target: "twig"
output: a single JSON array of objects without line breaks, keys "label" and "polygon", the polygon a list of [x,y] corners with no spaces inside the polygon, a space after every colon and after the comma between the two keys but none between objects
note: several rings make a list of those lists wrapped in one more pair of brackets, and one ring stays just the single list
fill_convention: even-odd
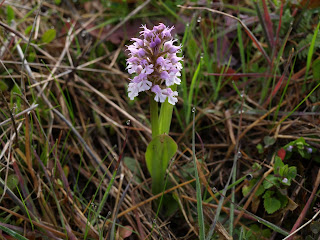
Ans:
[{"label": "twig", "polygon": [[245,31],[256,46],[263,55],[267,61],[269,65],[271,65],[271,61],[269,57],[259,42],[253,34],[249,29],[243,22],[243,21],[236,17],[226,13],[216,10],[205,7],[189,7],[178,5],[178,7],[186,9],[191,9],[206,10],[211,12],[220,14],[231,18],[237,21],[241,24]]},{"label": "twig", "polygon": [[138,121],[132,116],[121,108],[119,106],[109,99],[103,94],[93,87],[86,81],[85,82],[82,78],[78,77],[78,80],[95,93],[99,96],[114,108],[125,116],[140,127],[150,134],[151,134],[151,132],[150,128],[147,127]]},{"label": "twig", "polygon": [[[29,38],[27,42],[27,43],[24,53],[24,57],[22,61],[21,72],[23,72],[24,68],[24,61],[26,58],[28,50],[29,47],[31,42],[32,36],[33,35],[36,24],[37,19],[41,11],[41,8],[43,0],[41,0],[39,4],[38,10],[37,12],[34,20],[33,23]],[[24,92],[25,91],[25,87],[24,87],[25,85],[23,83],[23,75],[21,75],[21,88],[22,88]]]},{"label": "twig", "polygon": [[[32,104],[30,107],[16,114],[11,115],[13,116],[13,118],[21,117],[19,116],[26,114],[24,113],[28,113],[28,115],[31,111],[39,106],[39,104]],[[2,126],[11,121],[13,120],[10,119],[8,119],[0,123],[0,126]]]},{"label": "twig", "polygon": [[[75,135],[79,140],[91,158],[95,161],[98,166],[102,166],[100,167],[103,168],[103,165],[101,163],[101,159],[95,154],[93,152],[90,147],[89,147],[85,141],[78,132],[68,120],[55,108],[52,105],[48,99],[43,93],[41,88],[38,86],[36,86],[38,92],[42,92],[41,96],[45,103],[51,110],[53,112],[63,121],[65,122],[70,129]],[[33,83],[37,83],[34,77],[31,69],[27,61],[25,59],[25,67],[28,74],[30,78]],[[24,57],[20,44],[17,44],[17,48],[19,55],[21,59],[24,59]]]},{"label": "twig", "polygon": [[130,13],[119,23],[108,32],[104,37],[104,38],[99,41],[97,45],[99,45],[107,39],[112,34],[119,28],[127,22],[130,18],[136,14],[141,10],[148,4],[149,4],[151,0],[147,0]]},{"label": "twig", "polygon": [[319,168],[318,172],[314,186],[313,190],[307,202],[299,216],[291,231],[290,230],[290,235],[283,239],[293,240],[293,235],[299,231],[304,227],[318,215],[320,211],[317,212],[310,221],[303,225],[299,228],[298,227],[304,219],[309,209],[313,199],[314,199],[315,194],[317,191],[320,184],[320,170]]}]

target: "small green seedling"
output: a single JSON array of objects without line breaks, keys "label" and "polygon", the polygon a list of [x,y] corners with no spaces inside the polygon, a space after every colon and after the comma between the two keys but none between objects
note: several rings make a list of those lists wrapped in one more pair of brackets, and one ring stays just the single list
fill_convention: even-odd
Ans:
[{"label": "small green seedling", "polygon": [[[289,200],[287,194],[287,190],[291,185],[297,174],[297,168],[284,163],[283,160],[288,160],[292,155],[292,151],[297,151],[303,158],[310,159],[312,153],[316,151],[316,150],[306,143],[302,137],[296,140],[291,142],[279,150],[277,156],[275,156],[273,168],[273,172],[267,176],[259,186],[257,190],[253,199],[252,205],[253,209],[257,209],[261,201],[263,200],[263,205],[265,209],[268,214],[272,214],[281,209],[284,209],[287,205]],[[255,186],[261,179],[261,176],[253,179],[246,185],[242,189],[243,195],[247,196]],[[256,168],[256,164],[252,167]]]},{"label": "small green seedling", "polygon": [[317,152],[317,149],[311,146],[310,144],[306,143],[305,139],[301,137],[296,140],[289,143],[282,148],[285,150],[286,150],[285,158],[286,160],[291,158],[291,157],[294,153],[298,153],[302,158],[310,160],[311,158],[317,162],[320,163],[320,156],[318,156],[315,154],[313,154]]},{"label": "small green seedling", "polygon": [[[14,174],[10,174],[9,176],[8,174],[7,181],[7,188],[8,188],[13,191],[14,190],[15,190],[18,183],[18,177]],[[1,186],[0,189],[0,197],[3,194],[4,190]]]}]

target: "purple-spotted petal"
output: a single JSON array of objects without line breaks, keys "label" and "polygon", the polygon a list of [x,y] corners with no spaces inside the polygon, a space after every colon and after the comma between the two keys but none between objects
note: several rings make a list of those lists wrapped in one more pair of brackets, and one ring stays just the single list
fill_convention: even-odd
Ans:
[{"label": "purple-spotted petal", "polygon": [[156,102],[160,102],[162,103],[166,100],[167,96],[163,94],[162,89],[158,86],[160,85],[154,85],[151,89],[151,91],[155,93],[155,95],[154,99]]},{"label": "purple-spotted petal", "polygon": [[176,91],[172,91],[172,89],[170,88],[166,88],[168,89],[164,89],[163,92],[164,95],[167,95],[168,99],[168,102],[173,105],[175,105],[177,103],[178,99],[177,100],[178,92]]},{"label": "purple-spotted petal", "polygon": [[[176,39],[172,39],[171,32],[175,27],[167,27],[162,23],[161,23],[149,30],[144,24],[142,27],[139,38],[132,38],[132,44],[127,47],[130,56],[127,60],[127,67],[129,74],[135,73],[136,75],[130,82],[128,88],[128,94],[131,99],[138,96],[139,92],[151,90],[155,95],[155,101],[160,102],[164,102],[168,96],[169,103],[174,105],[177,101],[177,91],[172,91],[168,86],[181,83],[180,76],[181,76],[180,71],[182,68],[182,63],[181,65],[182,57],[176,56],[177,52],[181,51],[181,46],[175,46]],[[162,86],[158,85],[160,82]]]}]

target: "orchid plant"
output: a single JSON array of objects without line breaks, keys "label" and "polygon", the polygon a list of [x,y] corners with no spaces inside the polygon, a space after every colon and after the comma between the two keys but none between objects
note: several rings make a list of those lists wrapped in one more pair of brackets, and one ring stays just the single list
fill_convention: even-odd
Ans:
[{"label": "orchid plant", "polygon": [[[170,160],[177,151],[177,145],[172,138],[168,135],[171,122],[173,107],[178,101],[177,96],[176,86],[182,83],[180,79],[182,66],[182,57],[177,56],[177,53],[181,52],[182,45],[175,45],[176,39],[173,39],[171,32],[175,27],[167,27],[161,23],[157,26],[154,26],[152,30],[148,29],[146,26],[142,26],[143,30],[140,33],[140,38],[132,38],[133,43],[127,47],[130,56],[127,60],[127,67],[129,74],[135,74],[134,78],[130,80],[128,88],[128,95],[131,100],[138,96],[140,92],[146,92],[150,98],[150,112],[152,135],[152,140],[149,144],[145,155],[147,167],[152,179],[152,190],[155,195],[163,190],[165,173]],[[159,102],[161,104],[160,113],[158,108]]]}]

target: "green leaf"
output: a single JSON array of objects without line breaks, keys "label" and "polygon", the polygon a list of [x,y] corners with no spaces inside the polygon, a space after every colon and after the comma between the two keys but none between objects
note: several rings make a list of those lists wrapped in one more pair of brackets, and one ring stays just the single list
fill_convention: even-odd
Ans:
[{"label": "green leaf", "polygon": [[280,209],[281,205],[281,203],[278,199],[270,197],[268,197],[264,199],[264,205],[265,209],[269,215],[270,214],[271,214],[275,212]]},{"label": "green leaf", "polygon": [[286,207],[288,203],[288,199],[286,195],[281,194],[280,190],[279,192],[278,190],[276,194],[278,200],[279,200],[281,205],[280,208],[282,208]]},{"label": "green leaf", "polygon": [[31,31],[32,29],[32,25],[28,26],[25,30],[25,35],[28,35]]},{"label": "green leaf", "polygon": [[262,169],[261,165],[257,163],[255,163],[252,165],[252,169],[253,171],[257,171],[261,169]]},{"label": "green leaf", "polygon": [[173,139],[169,135],[163,134],[155,137],[149,144],[146,151],[145,155],[147,167],[152,178],[152,192],[155,194],[159,193],[163,190],[165,173],[170,160],[173,157],[177,150],[177,145]]},{"label": "green leaf", "polygon": [[262,185],[264,184],[261,184],[255,194],[255,196],[259,196],[263,194],[265,190],[264,186]]},{"label": "green leaf", "polygon": [[320,22],[319,22],[314,32],[314,35],[313,35],[311,43],[309,49],[307,57],[307,62],[306,67],[305,78],[304,83],[305,83],[307,78],[311,63],[314,51],[316,44],[316,40],[318,36],[318,32],[320,27]]},{"label": "green leaf", "polygon": [[306,143],[303,137],[301,137],[296,140],[294,142],[298,149],[304,149],[305,146],[309,146],[310,145]]},{"label": "green leaf", "polygon": [[310,224],[310,228],[312,232],[312,233],[317,234],[320,232],[320,222],[318,221],[314,221]]},{"label": "green leaf", "polygon": [[274,191],[268,190],[268,192],[267,190],[263,196],[263,198],[270,198],[272,195],[273,197]]},{"label": "green leaf", "polygon": [[256,147],[258,151],[259,154],[262,154],[264,151],[262,144],[258,144]]},{"label": "green leaf", "polygon": [[[7,180],[7,186],[10,190],[14,190],[16,187],[18,183],[18,177],[14,174],[10,174],[12,175],[8,175]],[[4,189],[1,186],[0,189],[0,195],[3,194]]]},{"label": "green leaf", "polygon": [[279,169],[279,175],[282,176],[282,177],[287,176],[288,170],[288,165],[287,164],[285,165]]},{"label": "green leaf", "polygon": [[266,189],[268,189],[274,186],[278,186],[279,185],[278,180],[278,178],[271,174],[267,176],[263,182],[263,187]]},{"label": "green leaf", "polygon": [[37,55],[34,51],[30,51],[28,55],[28,61],[30,62],[34,62],[35,58],[36,60],[36,55]]},{"label": "green leaf", "polygon": [[54,29],[50,29],[48,30],[42,35],[41,42],[46,44],[52,42],[56,37],[56,30]]},{"label": "green leaf", "polygon": [[[255,185],[256,183],[259,179],[253,179],[253,181],[252,179],[248,185],[244,185],[242,188],[242,192],[244,196],[247,196]],[[261,184],[255,194],[256,197],[257,195],[257,197],[263,194],[265,190],[264,186]]]},{"label": "green leaf", "polygon": [[263,237],[269,239],[270,239],[271,235],[271,233],[270,229],[262,229],[261,226],[256,225],[258,224],[254,224],[250,226],[250,230],[255,233],[251,238],[247,238],[251,240],[252,239],[262,239]]},{"label": "green leaf", "polygon": [[4,226],[0,225],[0,231],[1,229],[4,233],[5,232],[11,236],[18,240],[28,240],[28,239],[19,234],[12,230]]},{"label": "green leaf", "polygon": [[3,91],[7,91],[9,87],[8,86],[3,80],[0,80],[0,90]]},{"label": "green leaf", "polygon": [[132,172],[134,180],[138,183],[140,183],[142,182],[140,172],[139,170],[140,168],[139,162],[133,158],[129,157],[124,157],[123,161],[124,163],[131,172]]},{"label": "green leaf", "polygon": [[274,168],[274,172],[275,174],[279,174],[280,169],[284,166],[284,164],[281,159],[280,157],[276,156],[275,159]]},{"label": "green leaf", "polygon": [[14,11],[12,7],[8,5],[7,8],[7,23],[10,24],[11,24],[12,20],[14,20],[15,15]]},{"label": "green leaf", "polygon": [[298,151],[302,158],[309,159],[310,159],[311,155],[312,154],[309,154],[303,147],[302,149],[298,148]]},{"label": "green leaf", "polygon": [[199,49],[197,44],[194,38],[192,37],[191,37],[188,42],[187,45],[188,46],[187,49],[188,55],[192,58],[194,58],[197,53]]},{"label": "green leaf", "polygon": [[257,181],[257,179],[252,179],[249,183],[248,185],[244,185],[242,188],[242,193],[245,198],[250,192],[253,187]]},{"label": "green leaf", "polygon": [[266,136],[264,138],[264,143],[266,146],[270,146],[274,144],[276,141],[276,139],[274,137]]},{"label": "green leaf", "polygon": [[294,179],[296,177],[297,173],[297,168],[295,166],[291,166],[290,168],[289,166],[287,177],[291,179]]},{"label": "green leaf", "polygon": [[320,79],[320,59],[316,59],[313,63],[312,65],[313,75],[314,80],[315,80],[319,81]]}]

